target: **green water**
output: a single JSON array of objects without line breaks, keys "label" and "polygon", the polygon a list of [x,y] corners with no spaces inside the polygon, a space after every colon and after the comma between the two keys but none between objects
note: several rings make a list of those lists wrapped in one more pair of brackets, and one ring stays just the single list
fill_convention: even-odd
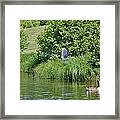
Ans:
[{"label": "green water", "polygon": [[97,93],[91,94],[89,93],[88,95],[86,92],[85,85],[83,85],[79,83],[73,83],[67,82],[63,80],[59,80],[43,79],[39,78],[39,77],[32,74],[25,73],[21,72],[20,77],[20,99],[23,100],[99,100],[99,95]]}]

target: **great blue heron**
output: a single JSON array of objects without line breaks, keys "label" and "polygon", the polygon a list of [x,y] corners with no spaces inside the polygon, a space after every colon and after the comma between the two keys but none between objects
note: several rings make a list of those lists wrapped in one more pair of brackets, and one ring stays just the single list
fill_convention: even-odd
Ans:
[{"label": "great blue heron", "polygon": [[66,48],[62,48],[62,50],[61,57],[64,62],[66,62],[68,56],[68,52]]}]

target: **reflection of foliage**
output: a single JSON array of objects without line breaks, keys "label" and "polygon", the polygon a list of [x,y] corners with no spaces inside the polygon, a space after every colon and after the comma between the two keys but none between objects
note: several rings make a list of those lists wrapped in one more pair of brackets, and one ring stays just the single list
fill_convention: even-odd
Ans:
[{"label": "reflection of foliage", "polygon": [[38,37],[39,51],[38,53],[40,60],[42,59],[46,61],[47,60],[55,57],[56,58],[60,58],[61,52],[62,47],[63,47],[67,48],[69,52],[69,56],[73,57],[78,57],[83,55],[87,53],[89,53],[90,58],[89,61],[89,62],[93,68],[99,67],[100,55],[100,21],[98,20],[51,20],[47,21],[48,26],[47,26],[43,35],[41,36],[40,34]]},{"label": "reflection of foliage", "polygon": [[28,37],[26,33],[22,28],[20,31],[20,50],[23,51],[26,49],[27,49],[28,45]]}]

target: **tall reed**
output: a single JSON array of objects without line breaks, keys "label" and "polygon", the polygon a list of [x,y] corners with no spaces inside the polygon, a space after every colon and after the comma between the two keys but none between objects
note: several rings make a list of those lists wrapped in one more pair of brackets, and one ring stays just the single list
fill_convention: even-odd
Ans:
[{"label": "tall reed", "polygon": [[46,63],[42,63],[40,64],[34,69],[37,74],[38,74],[40,78],[51,79],[60,79],[71,82],[86,82],[90,84],[92,84],[96,82],[97,77],[99,74],[99,68],[94,68],[96,69],[91,68],[91,67],[88,62],[89,58],[88,60],[87,57],[83,56],[85,57],[78,57],[74,58],[76,57],[67,58],[69,59],[65,62],[59,59],[52,60],[48,60]]}]

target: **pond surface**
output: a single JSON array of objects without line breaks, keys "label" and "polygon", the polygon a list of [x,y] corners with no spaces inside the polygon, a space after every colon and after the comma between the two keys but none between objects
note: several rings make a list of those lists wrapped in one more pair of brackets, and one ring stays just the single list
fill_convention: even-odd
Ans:
[{"label": "pond surface", "polygon": [[94,93],[94,94],[89,93],[89,94],[86,92],[85,85],[80,84],[76,83],[70,83],[63,80],[42,79],[35,75],[21,72],[20,77],[20,99],[23,100],[99,100],[99,96],[98,93]]}]

